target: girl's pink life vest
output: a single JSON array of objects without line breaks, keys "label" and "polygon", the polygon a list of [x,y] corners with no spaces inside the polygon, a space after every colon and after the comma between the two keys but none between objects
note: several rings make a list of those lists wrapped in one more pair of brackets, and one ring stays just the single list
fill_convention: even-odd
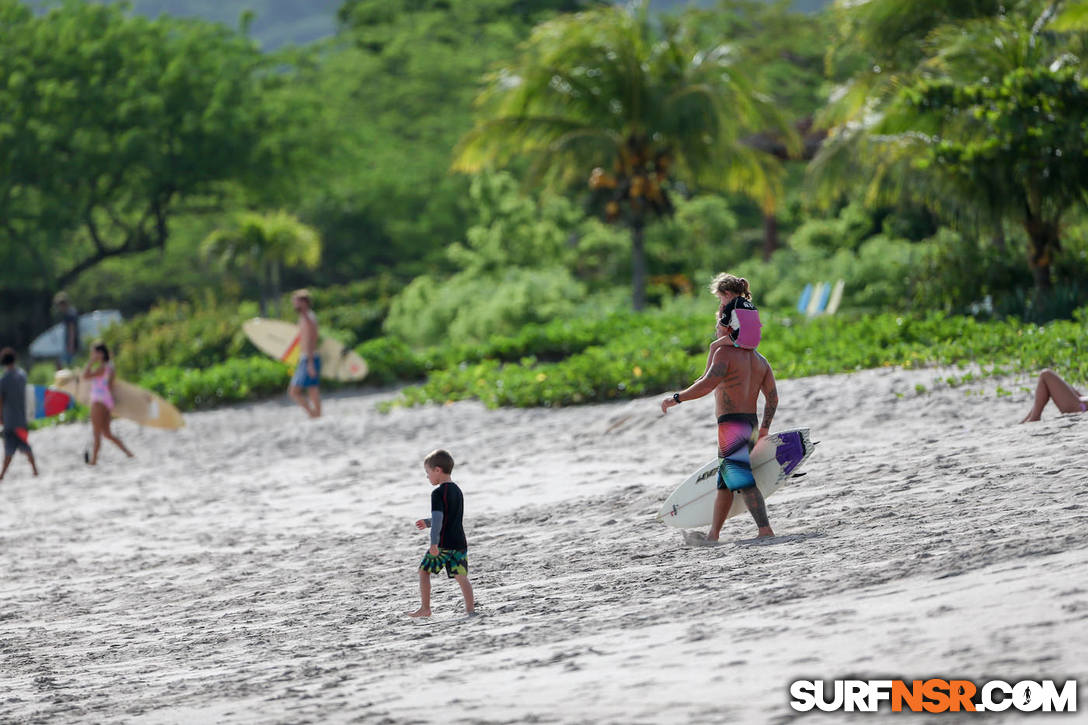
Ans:
[{"label": "girl's pink life vest", "polygon": [[762,326],[758,311],[750,301],[741,297],[736,297],[722,309],[721,324],[730,329],[730,335],[735,347],[754,350],[761,341],[761,330]]}]

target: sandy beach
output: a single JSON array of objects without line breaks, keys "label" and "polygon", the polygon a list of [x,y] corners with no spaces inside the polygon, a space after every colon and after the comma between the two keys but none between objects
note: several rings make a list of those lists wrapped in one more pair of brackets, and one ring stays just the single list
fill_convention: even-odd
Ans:
[{"label": "sandy beach", "polygon": [[[190,415],[178,433],[144,430],[122,420],[114,428],[139,457],[130,461],[108,446],[96,471],[82,463],[89,427],[69,424],[31,436],[44,475],[36,480],[18,458],[0,489],[0,721],[187,723],[461,722],[780,723],[806,718],[836,722],[846,716],[801,715],[789,709],[788,685],[795,679],[953,676],[972,680],[1078,678],[1083,704],[1088,670],[1088,415],[1060,416],[1050,406],[1040,424],[1016,425],[1030,406],[1026,375],[951,388],[939,380],[958,371],[885,369],[781,382],[775,429],[809,426],[820,445],[802,476],[767,501],[777,538],[757,541],[750,517],[729,520],[720,547],[686,547],[679,532],[653,520],[659,505],[685,475],[715,454],[713,403],[708,397],[659,415],[658,398],[557,410],[487,410],[477,403],[376,412],[394,391],[342,394],[327,400],[326,418],[310,423],[285,400]],[[416,568],[427,538],[412,525],[430,506],[421,458],[438,445],[451,450],[465,498],[470,570],[482,616],[466,619],[455,582],[435,578],[433,620],[415,622],[404,615],[419,605]]]}]

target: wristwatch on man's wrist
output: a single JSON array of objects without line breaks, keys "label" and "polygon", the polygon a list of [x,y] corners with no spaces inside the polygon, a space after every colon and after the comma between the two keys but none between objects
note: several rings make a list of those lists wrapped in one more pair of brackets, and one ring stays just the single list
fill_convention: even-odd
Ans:
[{"label": "wristwatch on man's wrist", "polygon": [[674,393],[672,397],[676,404],[680,404],[682,402],[680,399],[680,394],[678,393]]}]

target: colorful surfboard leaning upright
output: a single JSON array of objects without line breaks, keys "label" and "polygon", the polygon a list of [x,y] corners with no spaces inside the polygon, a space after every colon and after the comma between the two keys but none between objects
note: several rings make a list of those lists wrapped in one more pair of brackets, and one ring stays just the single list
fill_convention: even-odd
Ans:
[{"label": "colorful surfboard leaning upright", "polygon": [[72,396],[65,392],[40,385],[26,385],[26,412],[29,420],[41,419],[58,415],[74,407],[75,402]]}]

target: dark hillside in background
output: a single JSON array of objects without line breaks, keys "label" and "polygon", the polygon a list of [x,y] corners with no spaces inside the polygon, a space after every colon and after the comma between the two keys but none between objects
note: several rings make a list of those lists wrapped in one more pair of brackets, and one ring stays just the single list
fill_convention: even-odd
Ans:
[{"label": "dark hillside in background", "polygon": [[[251,9],[256,15],[249,32],[267,51],[289,44],[303,45],[331,35],[336,31],[336,12],[342,0],[131,0],[133,11],[154,18],[164,13],[179,17],[199,17],[236,27],[243,12]],[[31,0],[28,4],[34,7],[45,7],[51,4],[48,0]]]},{"label": "dark hillside in background", "polygon": [[[342,0],[130,0],[134,11],[147,16],[156,17],[164,13],[180,17],[199,17],[223,23],[236,27],[242,14],[247,8],[256,14],[250,32],[266,51],[290,44],[303,45],[331,35],[336,31],[336,13]],[[675,11],[690,5],[713,7],[718,0],[651,0],[652,9],[660,11]],[[806,12],[818,10],[831,0],[794,0],[794,8]],[[28,0],[29,6],[41,8],[52,4],[47,0]]]},{"label": "dark hillside in background", "polygon": [[[718,0],[651,0],[651,7],[658,11],[669,11],[680,10],[690,5],[705,8],[711,8],[718,4]],[[829,4],[832,0],[794,0],[792,7],[796,10],[803,12],[814,12]],[[764,0],[769,3],[776,0]]]}]

